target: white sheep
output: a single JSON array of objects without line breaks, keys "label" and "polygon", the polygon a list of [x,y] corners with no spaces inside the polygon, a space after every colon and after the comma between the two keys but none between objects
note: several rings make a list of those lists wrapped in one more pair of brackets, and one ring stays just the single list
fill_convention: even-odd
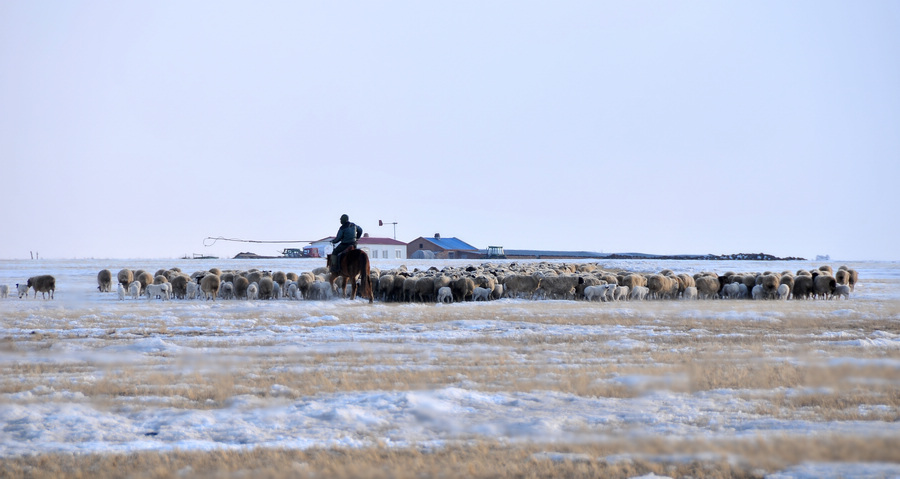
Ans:
[{"label": "white sheep", "polygon": [[629,287],[627,286],[616,286],[614,292],[614,301],[624,301],[628,299]]},{"label": "white sheep", "polygon": [[740,283],[739,286],[738,298],[740,299],[744,299],[748,298],[749,295],[748,288],[746,284]]},{"label": "white sheep", "polygon": [[121,283],[117,283],[117,292],[119,300],[124,300],[126,295],[126,293],[125,289]]},{"label": "white sheep", "polygon": [[273,291],[272,295],[273,299],[281,299],[282,295],[282,288],[279,282],[273,282]]},{"label": "white sheep", "polygon": [[140,295],[141,291],[141,283],[138,281],[134,281],[129,284],[129,289],[128,287],[129,294],[132,299],[138,299]]},{"label": "white sheep", "polygon": [[442,303],[452,303],[453,300],[451,288],[447,286],[443,286],[438,289],[437,302]]},{"label": "white sheep", "polygon": [[698,289],[694,286],[685,287],[682,298],[685,300],[698,300]]},{"label": "white sheep", "polygon": [[489,301],[492,290],[488,288],[476,287],[473,291],[473,300],[476,301],[482,300],[485,301]]},{"label": "white sheep", "polygon": [[790,293],[790,286],[787,284],[782,284],[777,287],[776,293],[776,299],[787,300]]},{"label": "white sheep", "polygon": [[637,300],[642,301],[646,299],[649,294],[649,288],[645,286],[634,286],[631,292],[631,300]]},{"label": "white sheep", "polygon": [[754,286],[751,293],[752,295],[752,299],[756,300],[761,299],[765,299],[765,292],[763,286],[758,284]]},{"label": "white sheep", "polygon": [[9,293],[9,289],[8,285],[0,285],[0,298],[8,298]]},{"label": "white sheep", "polygon": [[191,281],[186,284],[186,294],[187,298],[192,300],[197,299],[200,295],[200,288],[199,284],[193,281]]},{"label": "white sheep", "polygon": [[834,292],[831,298],[836,300],[842,296],[849,301],[849,297],[851,290],[851,286],[846,284],[838,284],[835,288]]},{"label": "white sheep", "polygon": [[247,300],[257,300],[259,296],[259,285],[255,282],[251,282],[247,289]]},{"label": "white sheep", "polygon": [[145,289],[145,293],[149,299],[154,299],[152,298],[158,297],[162,300],[170,300],[169,289],[169,283],[162,283],[160,284],[148,284]]},{"label": "white sheep", "polygon": [[587,301],[593,301],[596,299],[604,300],[606,293],[606,285],[593,285],[585,288],[584,291],[584,296]]},{"label": "white sheep", "polygon": [[315,281],[311,286],[310,295],[312,299],[323,300],[332,299],[334,292],[330,283],[326,282],[319,281]]},{"label": "white sheep", "polygon": [[300,292],[299,287],[296,282],[290,282],[287,286],[287,298],[294,300],[299,300],[301,295]]},{"label": "white sheep", "polygon": [[19,299],[20,298],[24,297],[23,296],[27,298],[29,287],[27,284],[18,284],[17,282],[16,286]]},{"label": "white sheep", "polygon": [[743,283],[730,283],[724,285],[722,289],[722,294],[723,298],[730,299],[738,299],[740,292],[740,287]]}]

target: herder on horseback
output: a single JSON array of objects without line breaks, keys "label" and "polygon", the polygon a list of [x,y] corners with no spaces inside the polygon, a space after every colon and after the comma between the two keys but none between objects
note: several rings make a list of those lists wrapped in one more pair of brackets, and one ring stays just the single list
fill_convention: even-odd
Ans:
[{"label": "herder on horseback", "polygon": [[343,214],[340,218],[341,225],[335,237],[331,242],[335,245],[330,258],[331,262],[330,267],[333,274],[339,273],[340,263],[339,255],[351,247],[356,248],[358,239],[362,236],[363,232],[361,227],[350,222],[347,214]]},{"label": "herder on horseback", "polygon": [[333,289],[336,278],[343,278],[343,284],[341,290],[343,295],[346,285],[351,285],[350,300],[355,299],[359,290],[362,297],[367,298],[371,304],[374,299],[370,277],[370,265],[368,257],[365,251],[356,248],[357,241],[362,235],[362,228],[350,222],[348,215],[344,214],[340,219],[342,225],[332,243],[337,245],[333,250],[332,254],[328,256],[329,264],[332,274],[329,281]]}]

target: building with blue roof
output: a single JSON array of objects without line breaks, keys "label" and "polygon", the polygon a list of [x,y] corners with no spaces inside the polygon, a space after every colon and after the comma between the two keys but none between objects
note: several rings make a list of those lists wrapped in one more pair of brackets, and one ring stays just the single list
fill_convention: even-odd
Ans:
[{"label": "building with blue roof", "polygon": [[[422,256],[429,257],[433,254],[435,259],[478,259],[483,256],[479,249],[455,237],[445,238],[439,234],[435,234],[434,237],[419,237],[407,243],[407,258],[414,258]],[[426,254],[429,250],[432,254]],[[417,251],[422,253],[416,254]]]}]

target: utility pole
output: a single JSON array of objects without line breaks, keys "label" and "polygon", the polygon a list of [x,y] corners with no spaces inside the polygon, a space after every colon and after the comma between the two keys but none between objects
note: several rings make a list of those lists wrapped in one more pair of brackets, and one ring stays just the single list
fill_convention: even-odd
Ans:
[{"label": "utility pole", "polygon": [[385,224],[392,224],[394,228],[393,231],[394,231],[394,235],[393,239],[397,240],[396,239],[396,225],[399,223],[395,222],[385,223],[381,220],[379,220],[379,226],[383,226]]}]

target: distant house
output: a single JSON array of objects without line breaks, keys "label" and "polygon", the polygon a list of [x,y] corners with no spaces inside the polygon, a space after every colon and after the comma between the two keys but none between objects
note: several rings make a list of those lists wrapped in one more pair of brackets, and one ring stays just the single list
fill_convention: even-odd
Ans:
[{"label": "distant house", "polygon": [[481,252],[473,246],[455,237],[449,238],[442,238],[439,234],[435,234],[434,237],[420,237],[413,240],[407,244],[407,254],[409,258],[429,258],[433,253],[433,257],[439,259],[477,259],[483,256]]},{"label": "distant house", "polygon": [[407,259],[407,244],[397,240],[389,238],[380,238],[370,237],[365,233],[364,236],[358,240],[358,247],[366,252],[370,259]]},{"label": "distant house", "polygon": [[[370,259],[407,259],[407,244],[390,238],[377,238],[371,237],[365,232],[364,236],[358,240],[358,247],[366,252]],[[315,251],[315,254],[308,254],[308,256],[313,256],[324,257],[333,251],[333,246],[331,242],[335,236],[329,236],[311,243],[303,249],[307,252]]]}]

